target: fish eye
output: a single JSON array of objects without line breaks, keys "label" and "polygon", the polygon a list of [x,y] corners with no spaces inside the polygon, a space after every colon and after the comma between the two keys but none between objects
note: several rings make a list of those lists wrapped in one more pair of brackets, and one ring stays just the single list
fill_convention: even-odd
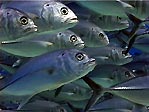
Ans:
[{"label": "fish eye", "polygon": [[68,9],[66,7],[62,7],[64,8],[60,8],[62,9],[60,10],[62,15],[67,15],[68,13]]},{"label": "fish eye", "polygon": [[126,70],[125,75],[127,78],[133,77],[132,76],[129,71],[127,71]]},{"label": "fish eye", "polygon": [[76,56],[75,56],[78,61],[80,61],[84,59],[84,55],[81,53],[77,53]]},{"label": "fish eye", "polygon": [[48,4],[46,4],[46,6],[51,6]]},{"label": "fish eye", "polygon": [[70,38],[71,43],[72,42],[76,42],[77,41],[77,37],[74,35],[73,34]]},{"label": "fish eye", "polygon": [[122,18],[118,16],[117,15],[117,20],[121,20]]},{"label": "fish eye", "polygon": [[97,35],[103,39],[104,38],[104,34],[103,33],[99,33],[99,35]]},{"label": "fish eye", "polygon": [[24,16],[23,15],[20,19],[20,23],[23,25],[27,25],[28,23],[28,18]]}]

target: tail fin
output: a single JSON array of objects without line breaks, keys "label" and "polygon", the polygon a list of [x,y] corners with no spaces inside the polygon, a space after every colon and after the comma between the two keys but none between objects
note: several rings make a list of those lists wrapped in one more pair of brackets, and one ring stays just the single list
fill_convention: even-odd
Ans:
[{"label": "tail fin", "polygon": [[139,29],[141,24],[142,24],[143,21],[131,14],[127,12],[126,13],[126,14],[130,20],[134,23],[134,26],[131,31],[129,35],[130,40],[129,41],[128,47],[124,52],[123,50],[123,54],[125,54],[125,55],[129,52],[133,45],[135,41],[137,36],[136,35],[137,30]]},{"label": "tail fin", "polygon": [[97,102],[101,95],[103,90],[102,86],[101,86],[97,84],[92,80],[88,77],[87,78],[86,76],[82,78],[89,86],[93,91],[93,93],[86,106],[84,110],[85,112],[89,110],[91,106],[95,104]]}]

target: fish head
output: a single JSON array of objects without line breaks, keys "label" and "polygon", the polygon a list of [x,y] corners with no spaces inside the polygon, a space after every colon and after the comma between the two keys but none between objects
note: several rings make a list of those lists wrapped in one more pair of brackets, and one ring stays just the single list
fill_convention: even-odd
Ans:
[{"label": "fish head", "polygon": [[94,47],[105,46],[109,44],[109,40],[107,36],[103,30],[101,28],[97,27],[91,27],[90,29],[92,36],[91,37],[93,38],[89,39],[92,41],[92,45],[90,45],[90,47]]},{"label": "fish head", "polygon": [[6,9],[5,12],[5,18],[6,16],[8,21],[7,25],[8,24],[7,28],[8,27],[7,29],[10,31],[8,32],[18,37],[24,36],[26,35],[37,31],[37,27],[34,23],[33,20],[28,17],[25,13],[18,10],[13,9],[9,8],[11,9]]},{"label": "fish head", "polygon": [[122,65],[130,62],[134,59],[132,57],[128,52],[126,55],[122,52],[125,50],[119,47],[113,48],[115,47],[113,47],[110,53],[110,56],[109,56],[111,60],[112,61],[118,65]]},{"label": "fish head", "polygon": [[75,26],[77,22],[78,24],[78,20],[77,17],[72,10],[63,4],[59,2],[49,2],[45,4],[44,5],[42,11],[42,18],[44,18],[44,20],[48,23],[46,24],[51,25],[52,23],[52,27],[56,29],[56,28],[60,28],[67,29],[74,26],[74,24]]},{"label": "fish head", "polygon": [[126,68],[123,67],[119,68],[120,67],[116,68],[113,70],[110,78],[116,82],[114,83],[119,83],[130,79],[135,77],[135,76],[131,71]]},{"label": "fish head", "polygon": [[63,52],[60,56],[60,60],[62,60],[63,64],[64,71],[67,71],[67,75],[69,73],[71,76],[72,78],[72,76],[76,78],[78,78],[82,77],[86,75],[91,71],[93,70],[96,65],[95,59],[88,57],[88,55],[84,52],[80,50],[74,49],[68,49],[70,50],[65,50],[65,52]]},{"label": "fish head", "polygon": [[129,27],[129,23],[127,18],[116,16],[112,16],[98,15],[99,16],[95,16],[91,17],[94,18],[92,21],[99,26],[105,31],[112,31],[125,29]]},{"label": "fish head", "polygon": [[80,37],[73,32],[69,30],[67,30],[63,32],[59,32],[57,35],[64,44],[63,46],[65,46],[67,48],[73,48],[80,49],[84,48],[84,43]]}]

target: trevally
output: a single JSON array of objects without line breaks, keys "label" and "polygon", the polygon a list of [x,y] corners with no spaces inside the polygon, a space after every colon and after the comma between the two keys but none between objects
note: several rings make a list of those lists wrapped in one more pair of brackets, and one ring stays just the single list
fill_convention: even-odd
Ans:
[{"label": "trevally", "polygon": [[9,8],[5,9],[0,9],[0,24],[1,22],[0,27],[0,41],[15,40],[13,39],[21,38],[23,36],[29,35],[29,34],[37,31],[37,27],[34,23],[32,19],[23,12],[21,12],[21,11]]},{"label": "trevally", "polygon": [[0,90],[1,88],[0,95],[0,101],[8,102],[9,101],[17,102],[21,102],[21,104],[19,108],[24,104],[34,95],[43,91],[48,90],[53,90],[65,84],[67,84],[84,76],[89,72],[93,70],[96,65],[95,60],[96,59],[90,58],[85,54],[85,52],[73,49],[68,49],[70,50],[59,50],[52,53],[43,54],[43,55],[33,58],[18,69],[17,72],[9,77],[3,78],[0,83]]},{"label": "trevally", "polygon": [[122,0],[117,0],[109,2],[110,1],[92,1],[86,0],[88,1],[77,1],[77,3],[84,7],[85,7],[97,13],[104,15],[109,15],[123,17],[127,17],[125,13],[125,10],[123,9],[129,9],[133,10],[133,7],[130,5],[126,3],[121,1]]},{"label": "trevally", "polygon": [[47,52],[49,52],[60,49],[69,48],[73,48],[80,49],[84,48],[84,43],[78,35],[77,35],[73,32],[69,30],[67,30],[53,34],[49,33],[50,32],[42,33],[37,33],[33,35],[26,37],[24,37],[15,41],[15,40],[11,42],[11,41],[2,42],[0,46],[0,49],[14,55],[25,57],[32,57],[37,56],[43,54]]},{"label": "trevally", "polygon": [[102,48],[98,47],[92,47],[84,48],[83,51],[87,52],[88,55],[94,57],[96,60],[97,64],[110,64],[121,65],[131,62],[133,60],[131,55],[129,53],[125,55],[121,52],[125,49],[118,47],[111,46],[107,46],[105,47],[100,47]]},{"label": "trevally", "polygon": [[29,103],[25,105],[19,110],[18,111],[28,112],[28,111],[32,112],[36,111],[34,112],[67,112],[66,109],[57,103],[51,101],[37,100],[36,101]]}]

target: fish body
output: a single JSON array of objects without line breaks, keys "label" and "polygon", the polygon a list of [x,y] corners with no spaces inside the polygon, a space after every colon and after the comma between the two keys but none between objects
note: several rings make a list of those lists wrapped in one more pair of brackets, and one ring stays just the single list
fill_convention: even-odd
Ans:
[{"label": "fish body", "polygon": [[87,52],[89,56],[91,56],[95,58],[98,65],[99,64],[109,64],[122,65],[128,63],[132,61],[132,56],[128,53],[127,55],[123,55],[122,51],[125,50],[119,47],[107,46],[105,47],[100,47],[102,48],[96,47],[92,47],[84,48],[83,51]]},{"label": "fish body", "polygon": [[110,15],[112,16],[97,14],[95,14],[91,16],[89,20],[93,22],[95,24],[101,28],[105,31],[116,31],[125,29],[129,27],[129,22],[127,18],[116,16],[114,16]]},{"label": "fish body", "polygon": [[91,1],[87,0],[89,1],[77,1],[77,3],[84,7],[89,8],[87,9],[91,9],[90,10],[103,15],[109,15],[123,17],[127,17],[125,13],[125,9],[124,11],[125,8],[131,9],[134,8],[130,5],[126,3],[119,0],[120,1],[115,1],[117,0],[113,1],[109,2],[110,1]]},{"label": "fish body", "polygon": [[62,101],[66,102],[79,101],[85,100],[90,98],[91,94],[91,90],[88,88],[87,88],[75,83],[70,83],[64,86],[63,87],[59,95],[55,97],[55,94],[56,90],[50,91],[45,91],[38,94],[34,96],[31,100],[32,101],[36,100],[37,99],[41,99],[39,100],[45,99],[52,100],[53,102],[53,100],[57,102],[62,102]]},{"label": "fish body", "polygon": [[93,58],[89,58],[85,53],[78,50],[72,49],[68,50],[60,50],[56,52],[56,51],[52,53],[49,53],[36,57],[25,64],[18,69],[16,73],[7,79],[1,80],[1,90],[0,94],[1,100],[7,101],[6,99],[13,101],[16,101],[18,97],[19,101],[24,98],[26,99],[36,94],[46,90],[53,90],[63,85],[71,82],[82,77],[92,70],[95,66],[95,61]]},{"label": "fish body", "polygon": [[132,108],[133,110],[133,105],[135,105],[131,102],[126,100],[119,97],[113,96],[112,98],[106,99],[100,102],[99,102],[92,107],[90,109],[91,112],[93,111],[110,112],[114,111],[114,112],[118,110],[121,112],[121,111],[124,112],[121,110],[128,110],[125,112],[131,112]]},{"label": "fish body", "polygon": [[128,12],[134,15],[142,20],[146,19],[149,15],[148,11],[149,9],[149,2],[148,1],[138,0],[131,1],[123,0],[125,2],[131,5],[132,7],[133,5],[133,10],[127,9],[125,10]]},{"label": "fish body", "polygon": [[69,30],[65,30],[67,31],[59,32],[54,34],[48,33],[50,32],[44,33],[37,33],[33,35],[26,37],[24,37],[25,40],[22,39],[14,41],[15,42],[8,42],[2,43],[0,49],[7,52],[18,56],[27,57],[32,57],[36,56],[49,52],[51,52],[55,50],[61,49],[70,48],[82,49],[84,47],[84,43],[80,37],[73,32]]},{"label": "fish body", "polygon": [[19,110],[24,112],[27,111],[31,111],[46,112],[67,112],[66,109],[57,103],[49,101],[39,100],[34,101],[36,102],[32,102],[27,104],[23,106],[23,107]]},{"label": "fish body", "polygon": [[104,87],[111,87],[111,86],[116,84],[130,79],[134,77],[135,77],[133,73],[129,70],[127,68],[116,65],[97,65],[92,72],[90,72],[87,76],[91,78],[93,80],[98,84],[102,85]]},{"label": "fish body", "polygon": [[148,97],[149,92],[148,85],[149,76],[144,76],[140,77],[137,77],[129,80],[120,84],[118,84],[110,88],[111,93],[112,93],[126,99],[135,103],[147,106],[149,105],[149,104],[148,100],[149,102],[147,95]]},{"label": "fish body", "polygon": [[7,9],[0,9],[0,24],[1,22],[0,27],[0,41],[14,40],[15,39],[23,37],[21,36],[26,36],[32,33],[37,31],[37,26],[36,26],[31,18],[29,18],[29,16],[23,12],[21,12],[21,11],[10,8],[5,8]]}]

